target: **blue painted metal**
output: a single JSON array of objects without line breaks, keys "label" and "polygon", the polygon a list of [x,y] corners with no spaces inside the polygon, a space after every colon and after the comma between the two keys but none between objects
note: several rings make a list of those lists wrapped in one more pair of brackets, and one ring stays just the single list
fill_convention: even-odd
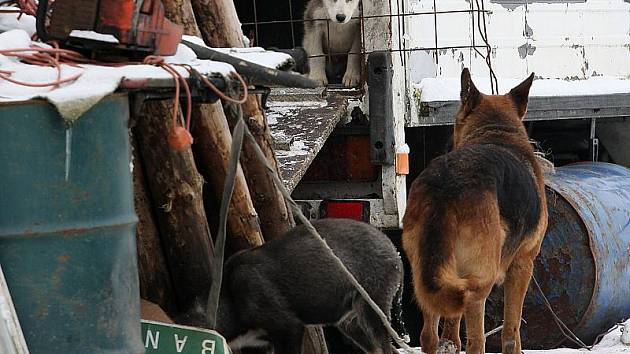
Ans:
[{"label": "blue painted metal", "polygon": [[140,332],[139,296],[135,236],[136,217],[134,212],[128,129],[128,104],[126,95],[114,95],[103,100],[84,115],[68,131],[52,106],[43,102],[33,101],[23,104],[6,104],[0,105],[0,228],[0,259],[31,354],[143,354]]},{"label": "blue painted metal", "polygon": [[589,305],[576,329],[576,334],[587,340],[593,340],[596,335],[607,329],[615,322],[630,316],[630,169],[617,165],[605,163],[580,163],[561,168],[547,177],[547,185],[564,197],[578,213],[588,231],[589,243],[595,267],[595,279]]},{"label": "blue painted metal", "polygon": [[[535,262],[534,273],[557,315],[580,338],[588,344],[593,342],[597,336],[619,320],[630,317],[630,169],[617,165],[605,163],[579,163],[558,168],[546,176],[549,217],[549,225],[540,253]],[[534,349],[545,349],[570,344],[556,326],[549,311],[544,304],[543,299],[534,286],[530,286],[523,309],[523,317],[526,322],[521,329],[523,347]],[[501,324],[502,314],[502,293],[496,290],[488,300],[487,328]],[[500,335],[489,340],[489,349],[499,348]]]}]

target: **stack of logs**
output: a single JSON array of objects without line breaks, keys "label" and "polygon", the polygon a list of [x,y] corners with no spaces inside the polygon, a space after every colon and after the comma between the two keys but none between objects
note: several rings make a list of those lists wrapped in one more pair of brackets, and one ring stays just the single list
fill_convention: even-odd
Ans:
[{"label": "stack of logs", "polygon": [[[154,101],[145,103],[140,113],[132,118],[133,128],[135,206],[139,219],[137,231],[141,297],[157,304],[174,317],[189,310],[198,302],[205,303],[211,284],[212,255],[213,249],[211,237],[216,234],[219,208],[228,162],[231,140],[231,130],[239,118],[219,103],[194,105],[191,130],[194,140],[193,148],[183,151],[175,151],[166,143],[171,127],[171,101]],[[261,162],[255,156],[251,139],[245,139],[228,214],[228,234],[226,256],[241,249],[257,246],[281,235],[295,225],[290,210]],[[162,0],[169,19],[184,26],[184,33],[202,37],[210,47],[243,47],[243,37],[233,0]],[[267,123],[257,95],[251,95],[242,106],[244,118],[248,127],[272,164],[277,167]],[[320,353],[327,351],[320,330],[308,331],[303,352]]]}]

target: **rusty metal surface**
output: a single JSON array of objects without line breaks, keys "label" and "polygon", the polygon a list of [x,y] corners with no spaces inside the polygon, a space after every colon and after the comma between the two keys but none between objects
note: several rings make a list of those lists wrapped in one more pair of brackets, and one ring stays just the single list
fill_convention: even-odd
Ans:
[{"label": "rusty metal surface", "polygon": [[323,98],[320,89],[274,89],[267,103],[269,107],[266,113],[272,136],[274,140],[276,156],[278,160],[282,179],[289,190],[293,190],[312,162],[341,118],[345,116],[347,112],[348,103],[346,98],[339,95],[330,93]]},{"label": "rusty metal surface", "polygon": [[[580,339],[588,344],[592,343],[597,336],[619,320],[630,316],[630,212],[630,170],[620,166],[602,163],[583,163],[561,167],[546,177],[549,217],[549,224],[540,254],[535,262],[534,273],[557,315]],[[570,345],[556,326],[549,311],[545,306],[541,295],[531,286],[527,294],[523,311],[524,324],[521,331],[524,348],[536,349],[556,347],[560,345]],[[503,315],[502,288],[494,290],[487,302],[486,329],[490,330],[501,324]],[[493,350],[500,349],[500,334],[488,339],[488,347]]]},{"label": "rusty metal surface", "polygon": [[0,139],[5,144],[0,153],[0,242],[0,259],[22,328],[31,354],[139,354],[143,352],[139,324],[139,296],[135,238],[134,232],[137,220],[133,207],[128,124],[128,104],[126,95],[114,95],[108,97],[91,109],[68,130],[53,107],[48,103],[31,101],[21,104],[0,106]]}]

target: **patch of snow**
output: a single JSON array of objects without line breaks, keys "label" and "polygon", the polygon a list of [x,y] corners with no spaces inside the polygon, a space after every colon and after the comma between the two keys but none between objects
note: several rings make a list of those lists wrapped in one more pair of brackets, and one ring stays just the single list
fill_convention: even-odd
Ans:
[{"label": "patch of snow", "polygon": [[270,125],[274,125],[278,123],[278,121],[277,119],[279,115],[272,113],[268,113],[267,116],[267,123]]},{"label": "patch of snow", "polygon": [[69,35],[70,37],[86,39],[102,42],[110,43],[119,44],[119,40],[113,35],[100,33],[94,31],[80,30],[72,30]]},{"label": "patch of snow", "polygon": [[207,47],[203,39],[199,37],[190,35],[184,35],[183,34],[182,39],[195,44],[202,46]]},{"label": "patch of snow", "polygon": [[195,36],[185,35],[184,34],[183,39],[192,43],[212,49],[232,56],[241,59],[264,66],[269,68],[276,69],[284,65],[289,61],[293,60],[291,56],[287,54],[278,52],[268,51],[263,48],[259,47],[235,48],[211,48],[205,45],[204,41],[200,38]]},{"label": "patch of snow", "polygon": [[290,147],[291,151],[303,151],[307,149],[307,147],[303,140],[296,140],[295,142],[294,140]]},{"label": "patch of snow", "polygon": [[410,152],[410,148],[406,143],[401,146],[399,146],[396,150],[397,153],[405,153],[409,154]]},{"label": "patch of snow", "polygon": [[[523,350],[524,354],[626,354],[630,353],[630,345],[624,344],[621,340],[622,333],[622,328],[630,328],[630,319],[627,319],[623,325],[611,327],[610,333],[608,333],[604,336],[601,341],[590,350],[584,349],[574,349],[562,348],[547,350]],[[398,350],[399,354],[418,354],[422,353],[420,348],[413,348],[412,351]],[[466,354],[463,350],[461,353]]]},{"label": "patch of snow", "polygon": [[[36,30],[35,17],[28,15],[24,14],[20,17],[18,13],[0,13],[0,33],[9,31],[17,29],[24,30],[29,36],[29,38],[35,34]],[[19,10],[17,7],[7,6],[0,6],[0,10]]]},{"label": "patch of snow", "polygon": [[[66,65],[61,65],[62,77],[68,77],[77,73],[82,73],[81,77],[75,81],[53,89],[49,87],[27,87],[0,80],[0,102],[13,101],[24,101],[39,97],[44,98],[51,102],[66,120],[72,121],[84,113],[101,99],[116,90],[123,79],[163,79],[172,80],[171,75],[161,68],[150,65],[135,64],[117,67],[112,67],[93,65],[82,65],[78,67]],[[28,82],[46,82],[55,80],[57,76],[55,68],[24,64],[16,59],[0,55],[0,66],[5,70],[11,71],[13,78]],[[224,63],[197,59],[191,49],[180,44],[177,52],[174,56],[165,58],[166,62],[190,65],[203,75],[221,75],[226,76],[235,71],[231,65]],[[24,48],[33,45],[42,45],[37,42],[32,42],[27,32],[23,30],[14,30],[0,34],[0,49],[11,48]],[[175,69],[184,77],[189,76],[188,70],[176,65]]]},{"label": "patch of snow", "polygon": [[311,108],[309,107],[318,108],[322,108],[327,106],[329,104],[325,101],[277,101],[269,100],[267,103],[268,107],[273,108],[304,108],[304,107]]},{"label": "patch of snow", "polygon": [[[585,80],[575,80],[571,81],[556,79],[540,79],[534,80],[530,92],[530,97],[576,96],[581,96],[622,93],[630,93],[630,79],[623,79],[611,77],[592,77]],[[412,85],[416,92],[420,94],[420,99],[422,102],[445,101],[459,100],[460,88],[460,78],[443,78],[425,78],[420,83],[416,83]],[[504,79],[499,81],[499,87],[503,94],[520,83],[523,79]],[[488,77],[477,77],[473,79],[478,89],[483,93],[491,93]]]},{"label": "patch of snow", "polygon": [[174,63],[174,64],[178,63],[189,62],[197,60],[197,57],[194,51],[185,45],[179,43],[175,55],[171,56],[164,57],[164,61],[167,63]]},{"label": "patch of snow", "polygon": [[0,33],[0,49],[18,48],[22,48],[27,47],[31,44],[31,36],[25,30],[16,29]]}]

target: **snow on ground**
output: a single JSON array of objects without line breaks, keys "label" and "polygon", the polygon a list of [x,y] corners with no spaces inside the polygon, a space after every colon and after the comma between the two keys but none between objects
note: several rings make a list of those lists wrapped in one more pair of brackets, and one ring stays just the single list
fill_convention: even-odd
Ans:
[{"label": "snow on ground", "polygon": [[[630,92],[630,79],[623,79],[611,77],[592,77],[585,80],[574,80],[570,81],[557,79],[538,79],[534,80],[530,93],[530,97],[541,96],[545,97],[554,96],[582,96],[608,94],[622,93],[626,93]],[[438,78],[425,78],[420,83],[416,83],[412,85],[422,102],[447,101],[455,101],[459,100],[460,88],[460,78],[453,78],[440,77]],[[505,79],[499,80],[499,88],[501,94],[505,93],[520,83],[523,79]],[[482,77],[478,76],[473,78],[474,83],[482,93],[491,94],[488,77]]]},{"label": "snow on ground", "polygon": [[[562,348],[550,350],[523,350],[524,354],[625,354],[630,353],[630,336],[626,332],[627,340],[624,336],[625,345],[622,341],[622,336],[626,331],[630,331],[630,319],[627,319],[623,325],[613,327],[610,332],[603,337],[601,341],[590,350],[584,349],[574,349]],[[411,352],[402,350],[398,350],[400,354],[420,354],[422,351],[418,348],[414,348]]]}]

